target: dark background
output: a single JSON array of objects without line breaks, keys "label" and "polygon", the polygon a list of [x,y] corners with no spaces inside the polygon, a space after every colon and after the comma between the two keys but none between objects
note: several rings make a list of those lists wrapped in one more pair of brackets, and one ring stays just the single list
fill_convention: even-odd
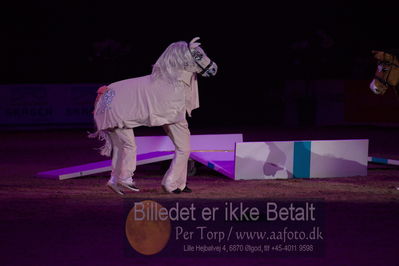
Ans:
[{"label": "dark background", "polygon": [[387,2],[311,1],[230,1],[226,2],[208,1],[65,1],[38,0],[34,1],[16,1],[2,4],[0,55],[0,84],[27,83],[96,83],[105,84],[122,79],[149,74],[153,63],[170,43],[181,40],[188,41],[199,35],[205,51],[220,67],[217,77],[200,80],[201,110],[195,112],[194,124],[219,124],[221,120],[231,124],[279,124],[282,118],[282,107],[284,103],[284,95],[281,91],[285,81],[292,79],[310,80],[321,79],[371,79],[375,68],[371,55],[371,49],[398,48],[398,4]]}]

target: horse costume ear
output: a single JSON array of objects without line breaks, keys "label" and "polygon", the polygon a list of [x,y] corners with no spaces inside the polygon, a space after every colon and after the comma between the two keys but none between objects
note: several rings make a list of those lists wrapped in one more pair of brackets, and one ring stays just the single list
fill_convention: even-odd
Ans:
[{"label": "horse costume ear", "polygon": [[384,53],[385,52],[381,51],[372,50],[372,53],[375,59],[379,61],[383,61],[384,59]]},{"label": "horse costume ear", "polygon": [[194,49],[201,45],[202,44],[195,42],[200,39],[200,37],[196,37],[192,39],[189,44],[190,49]]}]

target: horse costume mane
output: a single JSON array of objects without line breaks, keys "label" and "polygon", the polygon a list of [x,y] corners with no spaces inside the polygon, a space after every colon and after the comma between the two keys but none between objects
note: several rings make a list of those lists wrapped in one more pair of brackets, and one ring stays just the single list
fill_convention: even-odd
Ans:
[{"label": "horse costume mane", "polygon": [[191,117],[191,111],[199,107],[199,102],[197,78],[197,74],[207,77],[214,76],[217,72],[217,66],[204,52],[197,41],[200,37],[196,37],[189,43],[181,41],[170,44],[154,64],[150,75],[118,81],[102,87],[97,91],[98,95],[95,104],[95,109],[93,113],[98,131],[88,136],[93,137],[97,137],[107,142],[102,149],[101,154],[109,156],[111,152],[111,146],[109,137],[107,132],[116,128],[132,128],[140,126],[158,126],[176,123],[184,120],[186,112]]},{"label": "horse costume mane", "polygon": [[390,88],[394,89],[397,95],[399,95],[399,61],[397,56],[392,51],[388,52],[380,51],[373,51],[374,57],[377,61],[377,69],[374,78],[370,84],[370,88],[375,94],[382,95]]},{"label": "horse costume mane", "polygon": [[167,48],[159,58],[153,66],[152,73],[152,78],[163,78],[172,82],[177,81],[178,75],[178,70],[182,70],[192,62],[192,56],[189,51],[186,42],[181,41],[179,42],[173,43],[167,47]]}]

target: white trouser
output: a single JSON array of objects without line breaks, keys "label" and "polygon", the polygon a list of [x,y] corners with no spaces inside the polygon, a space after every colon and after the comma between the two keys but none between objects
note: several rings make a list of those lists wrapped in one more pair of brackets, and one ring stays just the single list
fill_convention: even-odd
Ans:
[{"label": "white trouser", "polygon": [[[165,131],[175,145],[175,155],[168,170],[164,176],[162,183],[166,190],[172,191],[178,188],[182,189],[186,186],[187,174],[187,166],[190,153],[190,133],[187,121],[185,120],[177,123],[165,125],[163,127]],[[136,144],[133,129],[116,129],[109,132],[112,143],[113,150],[112,159],[112,170],[110,183],[116,183],[133,184],[133,180],[132,178],[136,169]]]},{"label": "white trouser", "polygon": [[112,144],[112,157],[111,178],[109,182],[114,184],[118,183],[122,183],[132,185],[133,183],[132,177],[136,168],[136,146],[134,134],[133,129],[119,129],[119,128],[109,132]]},{"label": "white trouser", "polygon": [[190,132],[188,128],[188,124],[186,120],[173,124],[164,125],[163,128],[174,144],[175,148],[175,154],[170,166],[163,178],[162,184],[167,191],[172,191],[178,188],[180,189],[184,189],[186,185],[187,177],[187,167],[191,149],[190,140]]}]

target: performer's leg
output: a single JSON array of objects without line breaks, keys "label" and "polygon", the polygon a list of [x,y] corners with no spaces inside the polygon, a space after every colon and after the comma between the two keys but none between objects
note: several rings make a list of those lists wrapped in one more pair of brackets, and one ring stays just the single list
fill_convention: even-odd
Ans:
[{"label": "performer's leg", "polygon": [[[112,162],[112,168],[111,177],[108,183],[119,184],[125,187],[128,186],[133,186],[134,184],[132,177],[136,168],[136,147],[134,134],[133,129],[116,129],[109,132],[113,147]],[[136,191],[138,190],[130,189]]]},{"label": "performer's leg", "polygon": [[190,143],[190,133],[187,121],[185,120],[180,122],[163,126],[163,127],[167,134],[175,145],[175,155],[171,163],[170,167],[166,173],[162,181],[162,184],[166,190],[170,192],[178,189],[182,190],[186,187],[187,175],[187,166],[191,148]]},{"label": "performer's leg", "polygon": [[117,183],[117,179],[116,177],[120,176],[119,171],[119,167],[118,169],[117,164],[119,164],[118,159],[120,151],[119,148],[121,145],[118,135],[114,132],[116,131],[109,131],[109,136],[111,140],[112,146],[112,158],[111,173],[111,177],[108,183],[118,184]]}]

